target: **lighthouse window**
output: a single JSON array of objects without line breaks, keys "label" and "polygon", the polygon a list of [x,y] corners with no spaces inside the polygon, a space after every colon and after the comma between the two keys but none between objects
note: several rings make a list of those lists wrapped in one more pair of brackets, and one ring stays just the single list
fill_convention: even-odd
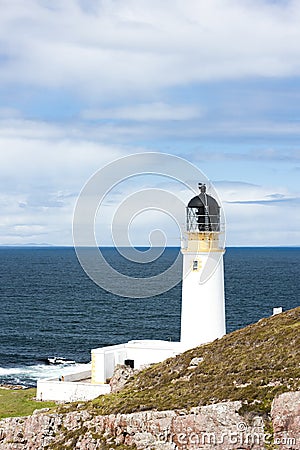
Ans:
[{"label": "lighthouse window", "polygon": [[198,260],[194,260],[193,263],[193,271],[199,270],[198,269]]}]

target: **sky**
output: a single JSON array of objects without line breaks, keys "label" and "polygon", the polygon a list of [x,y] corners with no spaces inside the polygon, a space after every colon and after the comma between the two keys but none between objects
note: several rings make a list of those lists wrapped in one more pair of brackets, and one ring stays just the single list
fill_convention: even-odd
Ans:
[{"label": "sky", "polygon": [[[76,200],[83,186],[96,171],[118,158],[142,152],[158,152],[179,156],[196,165],[216,188],[226,214],[227,246],[300,246],[299,218],[300,127],[300,1],[281,0],[0,0],[0,245],[22,245],[35,244],[72,245],[72,218]],[[167,185],[169,181],[145,176],[135,183],[124,184],[108,202],[112,208],[136,188]],[[148,212],[145,219],[136,219],[133,243],[138,246],[147,243],[146,223],[159,226],[164,219]],[[108,212],[98,218],[102,245],[110,245]],[[170,243],[176,245],[173,225],[167,225],[166,233],[171,232]],[[174,192],[182,191],[182,187],[173,185]]]}]

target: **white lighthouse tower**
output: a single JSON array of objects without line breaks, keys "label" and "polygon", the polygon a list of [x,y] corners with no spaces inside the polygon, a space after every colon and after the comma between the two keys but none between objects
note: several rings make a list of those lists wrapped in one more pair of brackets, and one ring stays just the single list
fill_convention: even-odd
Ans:
[{"label": "white lighthouse tower", "polygon": [[206,193],[206,185],[199,183],[200,194],[190,200],[186,209],[186,239],[182,245],[183,263],[181,334],[181,341],[183,348],[188,349],[214,340],[221,337],[226,333],[225,326],[224,276],[223,263],[223,255],[225,251],[222,236],[221,211],[218,202],[211,196]]}]

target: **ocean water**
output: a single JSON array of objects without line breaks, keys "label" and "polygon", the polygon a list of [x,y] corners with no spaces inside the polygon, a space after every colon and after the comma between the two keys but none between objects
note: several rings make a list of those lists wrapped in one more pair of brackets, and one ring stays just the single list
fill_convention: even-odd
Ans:
[{"label": "ocean water", "polygon": [[[180,330],[181,284],[158,296],[145,299],[131,299],[119,297],[105,291],[93,283],[82,269],[72,248],[1,248],[0,249],[0,296],[1,300],[0,321],[0,382],[34,386],[37,379],[56,374],[61,368],[46,365],[47,356],[61,356],[74,360],[79,364],[89,362],[91,348],[120,343],[133,339],[154,339],[179,340]],[[273,306],[282,306],[285,311],[299,305],[300,248],[228,248],[225,257],[226,320],[228,333],[272,314]],[[154,263],[144,265],[131,263],[120,257],[114,249],[103,249],[105,257],[121,272],[143,277],[156,274],[170,265],[180,249],[170,248]]]}]

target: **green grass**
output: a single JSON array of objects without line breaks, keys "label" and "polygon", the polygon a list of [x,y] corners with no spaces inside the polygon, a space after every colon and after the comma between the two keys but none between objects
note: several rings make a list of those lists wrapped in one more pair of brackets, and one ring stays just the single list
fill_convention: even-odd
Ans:
[{"label": "green grass", "polygon": [[36,393],[36,389],[14,390],[8,390],[0,388],[0,418],[11,417],[23,416],[30,415],[36,409],[38,409],[50,407],[50,408],[55,406],[55,402],[38,402],[34,400]]},{"label": "green grass", "polygon": [[[300,307],[275,316],[261,320],[257,323],[231,333],[216,341],[196,348],[157,364],[139,373],[128,382],[123,390],[118,393],[101,396],[84,406],[97,414],[126,413],[145,410],[188,409],[192,407],[230,400],[242,400],[244,404],[243,409],[245,413],[252,410],[262,413],[268,413],[273,399],[277,394],[287,391],[300,389]],[[189,368],[190,362],[193,357],[202,357],[203,361],[194,369]]]}]

